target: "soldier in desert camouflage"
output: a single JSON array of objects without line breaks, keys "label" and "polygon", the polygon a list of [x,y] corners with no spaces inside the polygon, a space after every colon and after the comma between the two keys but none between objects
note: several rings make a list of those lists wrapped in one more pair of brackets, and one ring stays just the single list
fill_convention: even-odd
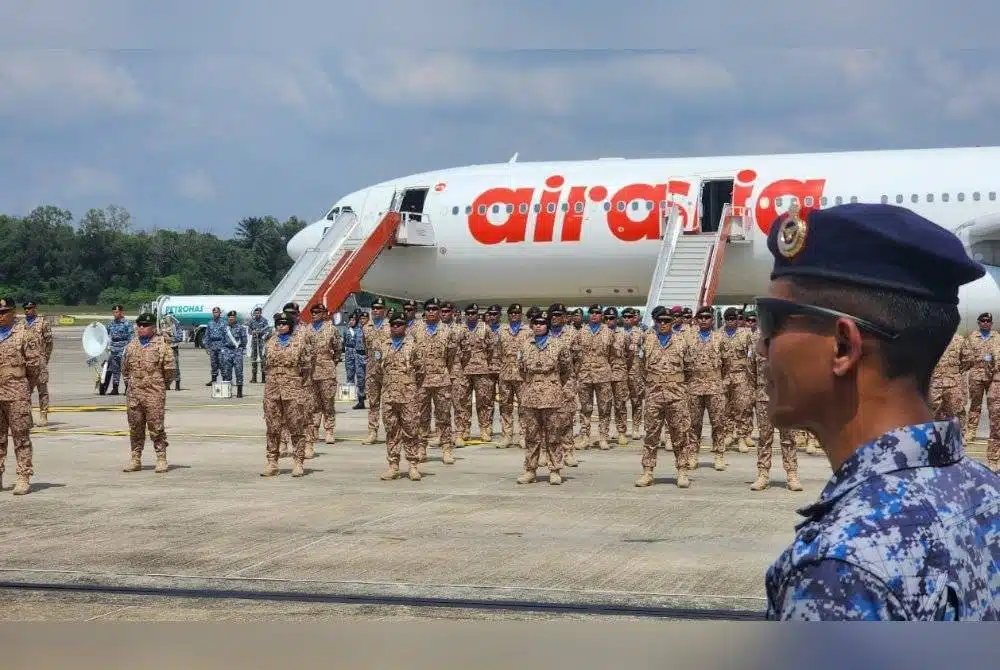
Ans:
[{"label": "soldier in desert camouflage", "polygon": [[521,387],[522,394],[519,412],[525,435],[525,450],[524,471],[517,481],[520,485],[535,482],[541,451],[546,451],[550,484],[557,485],[563,483],[560,471],[563,465],[563,445],[565,438],[564,422],[572,416],[565,413],[566,387],[572,375],[572,359],[569,351],[561,340],[550,337],[548,333],[550,318],[542,312],[531,317],[533,337],[522,342],[519,350],[518,365],[524,381]]},{"label": "soldier in desert camouflage", "polygon": [[323,304],[315,304],[310,310],[312,321],[310,329],[315,344],[314,355],[315,361],[311,377],[315,409],[307,439],[307,444],[314,444],[317,439],[321,420],[325,429],[325,442],[332,445],[334,441],[334,432],[336,425],[335,405],[338,387],[337,368],[343,357],[343,343],[339,329],[333,324],[327,309]]},{"label": "soldier in desert camouflage", "polygon": [[52,329],[51,325],[45,317],[37,316],[37,303],[33,301],[28,301],[23,304],[25,316],[23,321],[18,321],[15,328],[23,328],[31,331],[36,337],[42,349],[42,364],[37,374],[28,377],[29,387],[29,396],[37,390],[39,401],[40,419],[38,426],[46,426],[50,400],[48,386],[48,364],[51,358],[54,342]]},{"label": "soldier in desert camouflage", "polygon": [[625,324],[622,331],[630,341],[628,349],[632,352],[626,361],[626,371],[632,420],[630,438],[637,439],[642,438],[643,413],[642,409],[643,403],[645,382],[642,373],[642,368],[637,359],[640,342],[645,332],[640,325],[640,316],[637,310],[629,307],[622,311],[625,318]]},{"label": "soldier in desert camouflage", "polygon": [[958,419],[964,431],[966,427],[966,398],[968,389],[964,377],[970,364],[969,357],[963,354],[968,341],[956,332],[937,364],[932,375],[929,393],[930,404],[936,420],[944,420],[953,417]]},{"label": "soldier in desert camouflage", "polygon": [[579,333],[582,356],[578,379],[580,434],[579,447],[586,449],[592,446],[591,427],[596,395],[598,415],[598,438],[597,442],[602,450],[609,449],[608,441],[613,397],[611,381],[612,375],[611,363],[614,356],[613,335],[611,331],[602,321],[602,311],[599,305],[591,305],[588,311],[589,322],[580,329]]},{"label": "soldier in desert camouflage", "polygon": [[381,387],[375,378],[371,363],[372,352],[376,349],[377,345],[389,337],[389,325],[386,319],[386,305],[383,299],[379,298],[372,303],[370,322],[363,325],[361,334],[362,348],[366,353],[367,359],[367,364],[365,376],[365,397],[368,401],[368,434],[361,444],[374,444],[376,440],[380,421],[381,405]]},{"label": "soldier in desert camouflage", "polygon": [[[578,467],[578,462],[575,455],[574,425],[580,402],[578,389],[583,356],[581,334],[581,330],[567,326],[569,315],[565,305],[561,303],[556,303],[550,306],[548,313],[548,339],[559,339],[569,351],[572,363],[570,380],[564,385],[565,399],[563,410],[566,416],[562,422],[564,432],[563,445],[563,464],[569,467]],[[543,466],[546,462],[547,454],[543,452],[541,459]]]},{"label": "soldier in desert camouflage", "polygon": [[683,333],[672,330],[673,317],[665,313],[659,313],[655,320],[655,330],[645,333],[639,345],[637,356],[646,381],[645,435],[642,460],[643,473],[634,485],[638,487],[649,487],[654,483],[654,471],[657,461],[657,450],[664,427],[670,431],[677,472],[677,486],[684,489],[690,486],[689,473],[693,454],[690,414],[690,406],[685,388],[685,379],[693,359],[690,340]]},{"label": "soldier in desert camouflage", "polygon": [[991,313],[983,312],[977,318],[978,329],[969,333],[966,337],[966,345],[963,351],[963,361],[968,371],[968,389],[970,402],[965,432],[965,442],[975,441],[980,422],[983,397],[989,392],[992,377],[989,368],[992,362],[992,355],[989,351],[990,345],[998,337],[993,330],[993,318]]},{"label": "soldier in desert camouflage", "polygon": [[266,378],[263,399],[263,407],[267,433],[267,445],[266,450],[267,464],[260,476],[267,477],[279,475],[278,464],[282,435],[285,430],[289,434],[293,450],[293,477],[303,477],[306,448],[306,422],[310,416],[302,400],[312,367],[312,358],[307,349],[305,338],[295,338],[296,319],[294,314],[283,312],[274,318],[275,334],[267,341],[264,359]]},{"label": "soldier in desert camouflage", "polygon": [[687,380],[692,432],[696,455],[700,449],[704,412],[708,411],[711,428],[715,470],[722,471],[726,469],[724,448],[725,394],[722,377],[721,336],[713,328],[714,313],[710,305],[699,308],[695,316],[697,327],[688,330],[688,338],[692,346],[692,362]]},{"label": "soldier in desert camouflage", "polygon": [[732,446],[742,453],[749,451],[752,426],[747,424],[747,412],[754,401],[752,384],[749,371],[752,342],[751,331],[747,328],[739,326],[740,313],[733,307],[725,309],[724,317],[725,325],[719,332],[723,385],[725,393],[725,409],[723,435],[723,448]]},{"label": "soldier in desert camouflage", "polygon": [[479,307],[474,303],[467,306],[465,310],[466,323],[456,326],[459,337],[459,355],[461,362],[461,375],[458,379],[459,383],[459,391],[455,398],[456,426],[460,434],[459,439],[461,444],[470,438],[471,427],[471,418],[473,403],[473,394],[475,394],[475,405],[482,442],[492,441],[491,408],[495,399],[491,394],[490,364],[496,350],[495,340],[496,336],[493,332],[479,317]]},{"label": "soldier in desert camouflage", "polygon": [[155,316],[150,313],[143,313],[136,318],[137,337],[131,340],[124,350],[122,362],[122,373],[127,389],[127,418],[130,432],[131,460],[123,469],[124,473],[141,471],[141,457],[144,447],[147,428],[157,456],[155,472],[164,473],[168,471],[166,454],[168,445],[164,424],[165,418],[166,390],[174,380],[175,365],[171,347],[160,337],[156,335]]},{"label": "soldier in desert camouflage", "polygon": [[432,407],[435,427],[439,435],[439,443],[442,449],[442,461],[446,464],[454,464],[454,437],[451,428],[451,369],[458,351],[453,330],[440,322],[440,301],[436,298],[430,298],[424,302],[424,320],[410,328],[408,334],[415,344],[416,356],[421,362],[422,374],[418,380],[419,431],[418,435],[419,461],[425,463],[431,429]]},{"label": "soldier in desert camouflage", "polygon": [[619,446],[628,446],[628,425],[627,406],[629,399],[629,391],[627,375],[628,360],[633,356],[631,341],[618,326],[618,316],[617,309],[613,307],[607,307],[603,313],[605,324],[612,333],[612,351],[610,384],[612,392],[612,405],[615,423],[618,435],[617,439]]},{"label": "soldier in desert camouflage", "polygon": [[[490,357],[490,373],[489,377],[490,385],[489,425],[493,427],[496,416],[496,407],[499,396],[499,377],[501,365],[499,355],[499,346],[502,308],[501,304],[493,304],[487,309],[485,321],[487,326],[491,332],[494,350]],[[501,448],[498,443],[497,448]]]},{"label": "soldier in desert camouflage", "polygon": [[30,437],[30,430],[32,426],[31,401],[28,378],[40,375],[44,358],[44,350],[37,337],[29,331],[14,329],[15,303],[11,298],[2,298],[0,302],[0,488],[5,466],[9,434],[13,442],[16,460],[16,478],[13,495],[23,495],[30,492],[30,479],[33,474],[33,449]]},{"label": "soldier in desert camouflage", "polygon": [[[515,403],[520,404],[523,379],[517,360],[521,345],[532,338],[532,331],[522,323],[522,306],[515,303],[507,307],[507,323],[500,327],[497,347],[499,366],[499,402],[501,425],[501,437],[497,446],[501,448],[514,445]],[[523,432],[523,423],[520,424]]]},{"label": "soldier in desert camouflage", "polygon": [[417,354],[417,348],[413,338],[407,336],[407,321],[401,313],[394,312],[389,315],[389,338],[379,341],[370,355],[370,363],[382,393],[381,398],[386,435],[388,469],[380,478],[386,481],[399,478],[401,453],[405,455],[409,465],[409,479],[415,482],[423,478],[418,466],[420,460],[419,437],[420,419],[418,387],[424,373],[423,365]]}]

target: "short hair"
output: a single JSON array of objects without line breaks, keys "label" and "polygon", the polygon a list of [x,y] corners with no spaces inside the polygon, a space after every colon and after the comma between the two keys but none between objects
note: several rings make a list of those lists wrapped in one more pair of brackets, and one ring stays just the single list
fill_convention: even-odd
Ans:
[{"label": "short hair", "polygon": [[927,396],[932,375],[937,364],[960,324],[960,315],[956,305],[933,301],[908,294],[881,288],[839,283],[813,277],[796,276],[785,279],[795,300],[821,307],[837,310],[888,328],[900,334],[896,340],[888,341],[872,335],[872,340],[876,342],[881,372],[888,381],[906,376],[913,379],[922,395]]}]

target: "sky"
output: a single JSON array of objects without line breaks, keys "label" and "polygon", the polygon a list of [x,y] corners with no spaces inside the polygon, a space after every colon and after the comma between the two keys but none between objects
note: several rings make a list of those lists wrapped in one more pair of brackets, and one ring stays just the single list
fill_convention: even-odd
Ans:
[{"label": "sky", "polygon": [[316,220],[339,198],[365,185],[421,171],[484,162],[542,160],[1000,145],[1000,51],[987,47],[1000,20],[1000,5],[974,0],[954,4],[916,0],[846,0],[828,4],[757,2],[675,3],[515,0],[509,2],[385,0],[349,4],[320,0],[218,0],[200,5],[186,0],[5,0],[0,6],[0,212],[23,215],[39,204],[59,204],[81,217],[88,208],[117,204],[131,211],[136,228],[198,229],[228,238],[242,217],[270,215]]}]

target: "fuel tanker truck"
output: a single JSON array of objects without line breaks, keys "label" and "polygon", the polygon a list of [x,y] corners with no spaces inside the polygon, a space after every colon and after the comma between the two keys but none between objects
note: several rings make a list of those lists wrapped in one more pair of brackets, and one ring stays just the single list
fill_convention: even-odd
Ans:
[{"label": "fuel tanker truck", "polygon": [[[195,347],[201,347],[206,326],[213,319],[212,311],[216,306],[221,310],[223,321],[229,311],[236,310],[239,322],[245,322],[252,318],[252,314],[255,308],[262,307],[268,299],[268,295],[207,295],[177,296],[163,295],[147,307],[156,316],[158,324],[169,315],[180,324],[185,331],[185,341],[194,341]],[[272,315],[264,315],[269,321]]]}]

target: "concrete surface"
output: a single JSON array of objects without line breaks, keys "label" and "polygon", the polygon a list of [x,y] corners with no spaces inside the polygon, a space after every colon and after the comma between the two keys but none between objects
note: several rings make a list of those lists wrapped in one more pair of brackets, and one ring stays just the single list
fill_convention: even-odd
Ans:
[{"label": "concrete surface", "polygon": [[[730,452],[727,472],[714,472],[706,446],[689,490],[676,489],[671,454],[661,452],[656,485],[642,490],[632,484],[641,471],[638,443],[606,452],[582,451],[580,468],[566,468],[564,485],[517,485],[524,451],[477,444],[456,451],[457,464],[446,467],[433,447],[421,482],[378,480],[385,466],[385,443],[363,446],[367,413],[338,404],[336,444],[320,443],[303,479],[290,478],[291,459],[282,459],[282,476],[268,479],[257,476],[265,462],[262,384],[245,386],[245,399],[213,400],[206,384],[209,367],[205,351],[182,347],[182,392],[168,392],[169,473],[155,475],[153,446],[147,444],[142,473],[121,473],[129,452],[123,397],[98,396],[80,344],[81,328],[59,328],[50,373],[51,425],[33,431],[35,470],[31,495],[13,498],[13,451],[9,455],[0,500],[2,555],[0,563],[0,619],[229,620],[441,617],[490,619],[651,615],[661,609],[677,617],[753,615],[764,611],[763,572],[791,538],[797,509],[815,499],[831,472],[825,458],[798,453],[804,492],[788,492],[776,451],[772,488],[755,494],[748,488],[755,475],[755,455]],[[978,442],[970,450],[981,460],[985,444]]]}]

